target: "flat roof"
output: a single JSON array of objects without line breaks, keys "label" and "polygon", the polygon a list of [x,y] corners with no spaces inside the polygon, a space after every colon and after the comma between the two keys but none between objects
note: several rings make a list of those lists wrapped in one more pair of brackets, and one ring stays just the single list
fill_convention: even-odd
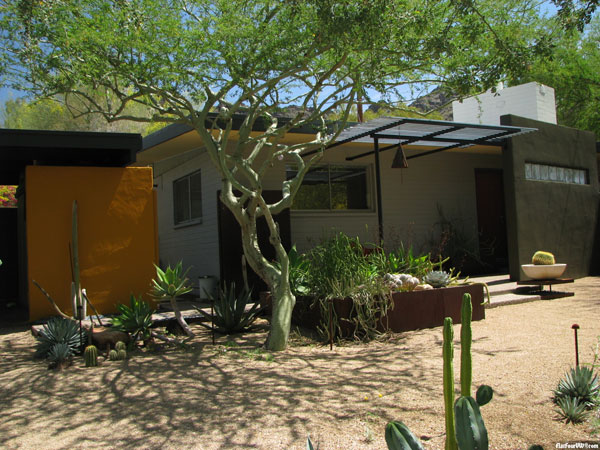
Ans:
[{"label": "flat roof", "polygon": [[[331,148],[351,142],[358,143],[373,143],[377,140],[378,151],[384,151],[402,145],[421,146],[436,149],[415,155],[411,155],[408,159],[457,148],[467,148],[475,145],[490,146],[500,146],[509,138],[538,130],[534,128],[495,125],[472,124],[437,120],[399,117],[380,117],[367,122],[355,124],[343,130],[327,148]],[[374,154],[375,149],[364,153],[345,158],[351,160]],[[311,151],[302,155],[307,156],[315,152]]]},{"label": "flat roof", "polygon": [[142,139],[140,134],[99,132],[33,130],[0,129],[0,184],[15,185],[19,183],[19,177],[25,166],[34,164],[43,165],[123,167],[135,162],[135,155],[142,147]]}]

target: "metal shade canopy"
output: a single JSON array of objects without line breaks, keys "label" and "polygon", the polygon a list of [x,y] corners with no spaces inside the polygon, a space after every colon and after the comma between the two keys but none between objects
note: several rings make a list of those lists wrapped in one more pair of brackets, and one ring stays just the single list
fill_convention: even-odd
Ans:
[{"label": "metal shade canopy", "polygon": [[[477,145],[497,146],[501,148],[508,138],[538,130],[533,128],[493,125],[470,124],[426,119],[391,117],[381,117],[364,123],[357,123],[342,131],[333,143],[325,149],[328,149],[352,142],[365,143],[373,143],[373,150],[347,157],[346,160],[350,161],[370,155],[374,155],[378,225],[380,242],[383,242],[383,223],[380,154],[384,150],[397,149],[392,168],[408,168],[408,159],[416,158],[456,148],[465,148]],[[427,147],[427,150],[406,157],[402,148],[408,146],[415,147]],[[307,156],[320,150],[314,150],[301,155]]]},{"label": "metal shade canopy", "polygon": [[[354,125],[342,131],[330,148],[351,142],[370,143],[377,139],[379,145],[386,145],[379,148],[379,152],[395,147],[399,144],[403,146],[409,145],[413,146],[436,147],[438,149],[406,157],[409,159],[455,148],[464,148],[476,145],[482,145],[501,146],[505,139],[537,130],[533,128],[493,125],[470,124],[436,120],[392,117],[381,117],[370,121]],[[375,149],[361,154],[348,157],[347,160],[352,160],[374,154]]]}]

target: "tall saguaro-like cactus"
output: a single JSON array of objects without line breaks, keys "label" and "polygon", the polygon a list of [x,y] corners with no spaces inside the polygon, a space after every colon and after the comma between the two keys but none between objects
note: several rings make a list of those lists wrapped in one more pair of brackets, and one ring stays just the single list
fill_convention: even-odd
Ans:
[{"label": "tall saguaro-like cactus", "polygon": [[461,379],[461,396],[467,397],[471,397],[472,371],[472,356],[471,352],[472,336],[471,322],[472,320],[472,309],[471,294],[465,293],[463,297],[461,312],[461,371],[460,375]]},{"label": "tall saguaro-like cactus", "polygon": [[71,236],[73,275],[73,287],[72,291],[73,301],[73,316],[78,319],[83,319],[85,315],[85,305],[83,304],[83,300],[80,279],[79,251],[78,240],[78,205],[76,200],[74,199],[72,209],[72,238]]},{"label": "tall saguaro-like cactus", "polygon": [[[477,391],[475,400],[471,395],[472,371],[472,359],[471,354],[472,332],[471,328],[472,312],[471,295],[465,294],[462,299],[461,316],[461,395],[455,403],[453,363],[454,350],[453,343],[453,320],[449,317],[445,317],[443,332],[443,381],[445,412],[446,435],[445,450],[487,450],[489,447],[487,431],[479,407],[486,404],[492,399],[493,391],[489,386],[481,385]],[[390,422],[386,429],[386,440],[389,450],[421,450],[422,446],[420,442],[402,422]]]},{"label": "tall saguaro-like cactus", "polygon": [[448,317],[444,318],[443,337],[443,385],[445,412],[446,435],[445,450],[458,450],[457,443],[455,436],[454,407],[454,383],[453,360],[454,353],[453,342],[454,335],[452,318]]}]

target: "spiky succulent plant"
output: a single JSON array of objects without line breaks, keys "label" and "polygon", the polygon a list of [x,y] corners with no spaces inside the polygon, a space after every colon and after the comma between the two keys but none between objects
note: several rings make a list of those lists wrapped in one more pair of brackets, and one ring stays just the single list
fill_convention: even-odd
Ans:
[{"label": "spiky succulent plant", "polygon": [[574,424],[583,422],[587,418],[589,411],[584,403],[580,402],[578,398],[570,397],[563,397],[558,399],[557,404],[558,408],[555,409],[560,418],[566,421],[566,423],[572,423]]},{"label": "spiky succulent plant", "polygon": [[122,304],[116,305],[120,314],[113,319],[113,329],[129,333],[134,341],[139,338],[145,340],[149,338],[151,334],[152,320],[152,315],[154,311],[148,303],[131,295],[130,298],[130,306]]},{"label": "spiky succulent plant", "polygon": [[118,351],[113,349],[114,350],[110,350],[109,353],[108,357],[110,361],[114,361],[118,360]]},{"label": "spiky succulent plant", "polygon": [[48,352],[47,357],[50,362],[52,366],[59,369],[64,367],[70,363],[71,358],[73,354],[68,344],[64,343],[57,343],[52,346]]},{"label": "spiky succulent plant", "polygon": [[577,366],[566,373],[564,377],[560,380],[557,388],[554,392],[554,401],[558,404],[560,399],[567,398],[572,398],[576,399],[588,409],[599,403],[600,387],[600,381],[598,377],[591,368],[583,366]]},{"label": "spiky succulent plant", "polygon": [[445,271],[432,271],[428,273],[423,277],[423,282],[430,285],[435,288],[446,287],[449,283],[451,279],[451,275]]},{"label": "spiky succulent plant", "polygon": [[182,262],[181,261],[172,268],[169,265],[164,271],[155,265],[157,276],[157,278],[152,280],[152,295],[158,299],[166,299],[178,297],[190,292],[192,289],[189,285],[189,281],[186,277],[189,267],[184,273],[182,266]]},{"label": "spiky succulent plant", "polygon": [[79,326],[76,321],[60,317],[53,317],[44,325],[37,336],[37,344],[35,356],[41,358],[48,357],[52,348],[57,344],[65,344],[69,350],[69,356],[75,354],[79,351],[81,343],[81,339]]}]

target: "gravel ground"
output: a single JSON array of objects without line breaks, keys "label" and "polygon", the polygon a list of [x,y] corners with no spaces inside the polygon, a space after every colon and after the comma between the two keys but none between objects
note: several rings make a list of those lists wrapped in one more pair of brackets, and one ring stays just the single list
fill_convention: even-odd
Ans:
[{"label": "gravel ground", "polygon": [[[384,426],[390,420],[403,420],[429,449],[442,449],[444,444],[441,341],[441,328],[398,334],[385,341],[366,344],[346,344],[332,349],[296,336],[290,349],[270,356],[256,348],[265,338],[264,323],[261,331],[243,336],[219,337],[214,347],[208,334],[198,327],[199,334],[187,350],[156,347],[154,351],[137,351],[126,362],[102,362],[99,368],[84,368],[81,359],[61,372],[46,369],[45,363],[31,359],[35,341],[25,326],[0,328],[0,448],[11,449],[304,449],[307,434],[320,449],[385,449]],[[591,363],[600,331],[600,278],[588,277],[560,290],[574,290],[574,297],[500,307],[488,310],[486,320],[473,323],[473,385],[490,384],[495,390],[494,400],[482,409],[492,449],[525,449],[536,442],[548,449],[556,448],[558,443],[589,441],[600,444],[600,437],[590,437],[591,424],[567,425],[557,420],[550,394],[563,374],[574,362],[572,323],[579,323],[580,360]],[[455,373],[458,378],[459,350],[455,349]],[[460,336],[460,326],[455,326],[455,336]]]}]

